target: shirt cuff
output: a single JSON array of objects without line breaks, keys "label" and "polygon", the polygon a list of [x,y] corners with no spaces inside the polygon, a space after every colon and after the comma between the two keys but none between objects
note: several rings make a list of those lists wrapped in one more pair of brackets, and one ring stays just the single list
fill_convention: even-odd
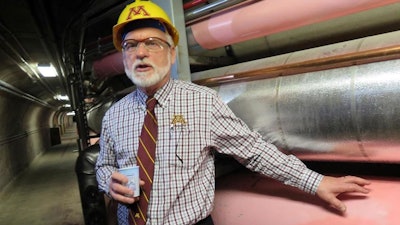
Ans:
[{"label": "shirt cuff", "polygon": [[311,194],[315,195],[320,184],[323,178],[323,175],[309,169],[307,169],[304,173],[302,178],[301,181],[304,182],[301,186],[303,190],[304,191]]}]

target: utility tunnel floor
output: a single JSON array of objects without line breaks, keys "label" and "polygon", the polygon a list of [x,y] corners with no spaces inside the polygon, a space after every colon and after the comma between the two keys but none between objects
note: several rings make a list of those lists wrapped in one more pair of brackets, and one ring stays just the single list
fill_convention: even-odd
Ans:
[{"label": "utility tunnel floor", "polygon": [[84,225],[78,182],[74,168],[78,156],[77,135],[76,137],[75,127],[67,130],[61,137],[62,143],[51,147],[48,151],[37,157],[25,171],[0,195],[0,225]]}]

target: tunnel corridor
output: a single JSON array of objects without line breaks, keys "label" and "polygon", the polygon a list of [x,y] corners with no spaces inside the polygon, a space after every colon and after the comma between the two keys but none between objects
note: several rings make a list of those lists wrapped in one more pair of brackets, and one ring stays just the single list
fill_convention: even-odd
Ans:
[{"label": "tunnel corridor", "polygon": [[76,140],[77,136],[75,126],[68,128],[61,138],[61,144],[53,146],[35,159],[28,168],[19,175],[6,189],[0,196],[0,225],[23,225],[27,224],[32,225],[82,225],[84,224],[78,184],[74,170],[75,163],[78,155]]}]

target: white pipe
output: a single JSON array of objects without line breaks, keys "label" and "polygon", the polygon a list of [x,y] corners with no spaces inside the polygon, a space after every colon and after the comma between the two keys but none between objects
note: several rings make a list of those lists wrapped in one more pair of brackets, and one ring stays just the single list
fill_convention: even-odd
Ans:
[{"label": "white pipe", "polygon": [[399,0],[343,0],[329,1],[273,0],[263,0],[230,12],[212,17],[208,20],[197,23],[191,26],[192,31],[195,39],[199,45],[206,49],[213,49],[240,42],[299,27],[340,17],[371,9],[394,3],[400,2]]}]

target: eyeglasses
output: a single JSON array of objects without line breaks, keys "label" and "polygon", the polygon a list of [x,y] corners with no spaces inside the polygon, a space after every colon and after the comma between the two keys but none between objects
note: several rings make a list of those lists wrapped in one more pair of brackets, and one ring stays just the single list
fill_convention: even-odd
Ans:
[{"label": "eyeglasses", "polygon": [[162,51],[167,45],[167,47],[171,47],[171,46],[167,41],[154,37],[150,37],[143,40],[139,40],[129,39],[123,41],[121,45],[123,50],[130,53],[136,52],[139,47],[140,44],[142,43],[147,50],[153,52],[157,52]]}]

